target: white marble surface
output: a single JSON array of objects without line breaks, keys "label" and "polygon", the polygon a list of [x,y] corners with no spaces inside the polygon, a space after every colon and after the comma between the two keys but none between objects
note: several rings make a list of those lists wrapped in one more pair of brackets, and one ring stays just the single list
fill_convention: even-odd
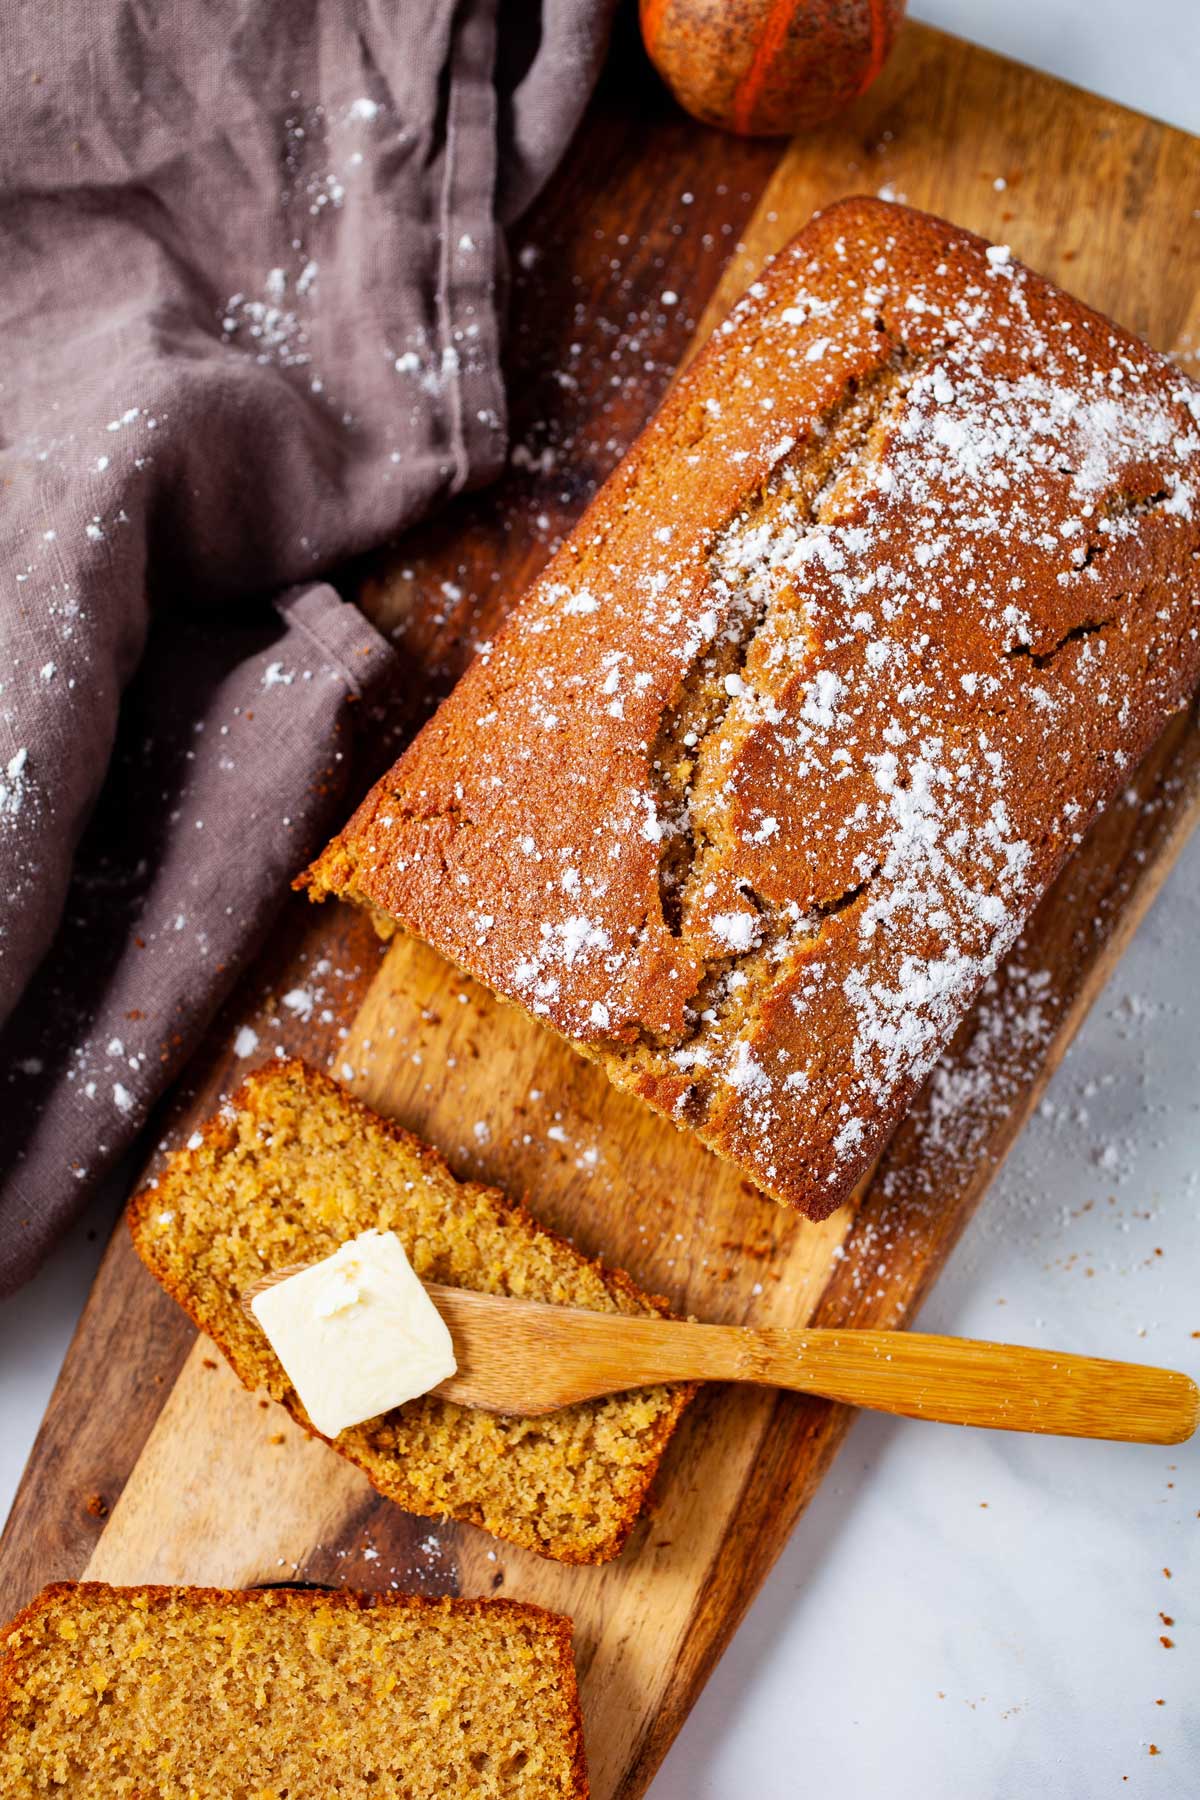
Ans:
[{"label": "white marble surface", "polygon": [[1195,0],[1068,0],[909,0],[910,15],[1189,131],[1200,134],[1200,7]]},{"label": "white marble surface", "polygon": [[[654,1783],[654,1800],[788,1800],[816,1793],[838,1800],[1096,1800],[1105,1794],[1178,1800],[1200,1793],[1199,1453],[1033,1440],[862,1417]],[[1192,843],[1055,1081],[1044,1114],[1029,1127],[939,1284],[921,1320],[929,1328],[1161,1361],[1200,1374],[1200,1205],[1200,839]],[[1200,5],[1190,0],[928,0],[920,0],[915,15],[1200,133]],[[34,1284],[0,1308],[0,1510],[8,1505],[84,1298],[112,1210],[105,1209],[82,1226]]]}]

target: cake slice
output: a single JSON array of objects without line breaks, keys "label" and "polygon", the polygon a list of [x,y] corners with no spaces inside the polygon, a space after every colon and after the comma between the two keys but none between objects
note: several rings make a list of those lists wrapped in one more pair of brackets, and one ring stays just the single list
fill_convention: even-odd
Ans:
[{"label": "cake slice", "polygon": [[[395,1232],[422,1280],[602,1311],[665,1313],[666,1303],[642,1293],[626,1275],[585,1258],[495,1189],[456,1181],[435,1151],[375,1114],[334,1081],[300,1061],[266,1064],[130,1204],[130,1225],[137,1252],[153,1274],[225,1353],[244,1386],[268,1391],[308,1430],[317,1435],[259,1325],[244,1312],[242,1298],[266,1273],[319,1259],[368,1228]],[[412,1512],[471,1522],[500,1538],[569,1563],[599,1563],[619,1554],[692,1388],[676,1386],[636,1390],[527,1421],[462,1408],[430,1394],[338,1435],[332,1447],[362,1468],[376,1489]]]},{"label": "cake slice", "polygon": [[0,1793],[8,1797],[62,1794],[78,1800],[375,1800],[383,1794],[417,1800],[583,1800],[588,1790],[569,1620],[534,1606],[503,1600],[377,1598],[345,1592],[130,1587],[87,1584],[50,1586],[7,1628],[0,1665]]},{"label": "cake slice", "polygon": [[311,896],[343,895],[409,932],[558,1032],[774,1197],[820,1219],[834,1209],[868,1169],[981,987],[1075,846],[1200,678],[1200,388],[1160,355],[974,235],[877,200],[849,200],[819,215],[773,260],[699,356],[501,632],[305,877]]}]

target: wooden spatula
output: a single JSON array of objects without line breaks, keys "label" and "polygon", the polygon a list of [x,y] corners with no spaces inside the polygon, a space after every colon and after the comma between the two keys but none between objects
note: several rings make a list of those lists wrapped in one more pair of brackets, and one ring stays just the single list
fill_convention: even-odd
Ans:
[{"label": "wooden spatula", "polygon": [[[461,1405],[507,1415],[534,1416],[599,1396],[643,1386],[697,1380],[732,1381],[780,1387],[889,1413],[956,1424],[1102,1439],[1171,1444],[1190,1438],[1200,1420],[1200,1388],[1182,1372],[1018,1346],[903,1332],[711,1325],[568,1308],[427,1283],[428,1292],[450,1330],[459,1369],[433,1391]],[[246,1309],[261,1289],[298,1271],[289,1267],[263,1279],[243,1298]]]}]

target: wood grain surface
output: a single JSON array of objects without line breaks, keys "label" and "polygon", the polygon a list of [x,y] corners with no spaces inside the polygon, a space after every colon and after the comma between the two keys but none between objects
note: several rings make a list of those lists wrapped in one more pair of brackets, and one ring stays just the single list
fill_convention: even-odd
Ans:
[{"label": "wood grain surface", "polygon": [[[840,127],[794,143],[783,155],[702,131],[627,86],[628,45],[528,238],[540,252],[514,299],[514,476],[366,571],[366,603],[412,653],[416,712],[487,635],[656,401],[684,349],[689,319],[716,284],[700,333],[816,206],[845,193],[886,191],[987,233],[1168,350],[1200,338],[1200,146],[1192,139],[925,29],[910,26],[880,84]],[[306,921],[293,906],[266,961],[215,1030],[170,1129],[185,1130],[240,1073],[229,1048],[235,1024],[253,1022],[264,1040],[327,1062],[367,1100],[438,1144],[457,1171],[525,1191],[541,1216],[703,1319],[892,1328],[910,1319],[1200,813],[1200,732],[1192,714],[1179,717],[1062,877],[956,1040],[859,1202],[815,1227],[773,1205],[514,1009],[500,1006],[422,947],[400,942],[381,954],[362,922],[332,908]],[[851,1416],[846,1408],[789,1394],[711,1388],[694,1404],[667,1457],[652,1507],[622,1558],[603,1569],[566,1569],[495,1544],[477,1532],[412,1519],[372,1495],[351,1470],[238,1384],[203,1342],[195,1344],[117,1236],[72,1350],[0,1552],[5,1607],[62,1574],[244,1583],[292,1579],[514,1595],[573,1613],[595,1795],[639,1795],[834,1454]]]}]

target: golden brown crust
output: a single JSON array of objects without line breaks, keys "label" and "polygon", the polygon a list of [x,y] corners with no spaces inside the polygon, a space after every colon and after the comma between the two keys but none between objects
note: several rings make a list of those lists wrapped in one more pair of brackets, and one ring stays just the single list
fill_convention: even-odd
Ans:
[{"label": "golden brown crust", "polygon": [[10,1648],[29,1622],[49,1611],[66,1597],[120,1597],[126,1601],[135,1596],[152,1603],[185,1597],[198,1603],[309,1612],[318,1606],[362,1612],[389,1610],[469,1616],[512,1617],[534,1621],[556,1639],[559,1650],[571,1655],[572,1620],[537,1603],[520,1601],[504,1596],[425,1596],[400,1592],[372,1593],[344,1588],[271,1586],[266,1588],[235,1589],[155,1583],[119,1584],[83,1580],[47,1584],[3,1629],[6,1648]]},{"label": "golden brown crust", "polygon": [[557,1665],[556,1685],[563,1712],[572,1779],[563,1790],[564,1800],[587,1800],[589,1789],[571,1619],[534,1603],[507,1598],[447,1596],[432,1598],[402,1593],[368,1594],[346,1589],[304,1589],[280,1588],[242,1590],[145,1584],[119,1586],[87,1581],[53,1583],[44,1588],[4,1627],[0,1660],[0,1740],[9,1722],[23,1657],[35,1640],[37,1623],[73,1599],[109,1602],[120,1611],[139,1599],[151,1606],[186,1601],[197,1608],[214,1606],[251,1614],[257,1609],[311,1616],[319,1611],[434,1615],[492,1620],[509,1619],[535,1628],[552,1646]]},{"label": "golden brown crust", "polygon": [[[457,1183],[439,1152],[377,1113],[326,1074],[297,1059],[270,1063],[250,1074],[222,1111],[205,1122],[188,1146],[177,1152],[162,1175],[129,1202],[128,1220],[136,1252],[163,1287],[222,1352],[244,1386],[253,1391],[264,1385],[264,1364],[234,1335],[243,1324],[239,1293],[228,1294],[222,1307],[215,1304],[211,1285],[200,1286],[175,1260],[171,1239],[154,1222],[186,1206],[188,1193],[206,1184],[205,1158],[228,1151],[236,1135],[238,1118],[283,1085],[298,1084],[313,1105],[333,1102],[340,1114],[381,1135],[419,1165],[427,1180],[450,1193],[480,1196],[503,1217],[505,1228],[543,1255],[550,1248],[574,1273],[590,1272],[618,1306],[667,1315],[670,1306],[663,1297],[645,1293],[625,1271],[585,1257],[557,1233],[537,1221],[524,1204],[498,1190]],[[696,1387],[691,1384],[656,1391],[663,1400],[639,1436],[635,1463],[623,1465],[621,1492],[614,1488],[603,1531],[539,1538],[524,1518],[504,1515],[467,1494],[423,1491],[404,1455],[382,1453],[377,1439],[363,1427],[344,1432],[330,1446],[364,1471],[376,1489],[411,1512],[433,1519],[449,1515],[526,1548],[571,1564],[599,1564],[618,1556],[637,1522],[665,1450]],[[472,1418],[463,1409],[433,1398],[410,1406],[437,1408],[435,1426],[453,1440],[455,1418],[465,1431]],[[270,1390],[309,1435],[331,1442],[315,1429],[286,1378],[281,1384],[268,1383]],[[620,1409],[623,1398],[615,1397],[607,1406]],[[521,1267],[518,1247],[512,1262]]]},{"label": "golden brown crust", "polygon": [[603,1062],[609,1074],[737,1165],[773,1197],[824,1217],[869,1167],[959,1020],[1080,837],[1200,678],[1200,390],[1161,356],[971,234],[903,208],[857,199],[829,208],[776,258],[692,365],[503,631],[304,879],[312,897],[338,893],[386,915]]}]

